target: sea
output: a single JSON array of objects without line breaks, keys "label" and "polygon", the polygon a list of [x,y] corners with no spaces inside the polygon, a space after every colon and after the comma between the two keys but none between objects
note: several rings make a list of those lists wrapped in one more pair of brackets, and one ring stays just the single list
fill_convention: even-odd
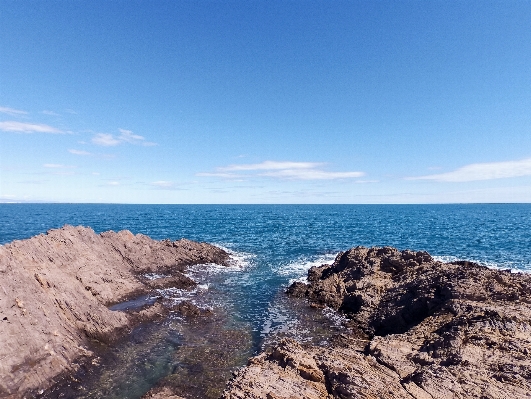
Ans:
[{"label": "sea", "polygon": [[[0,244],[27,238],[67,224],[89,226],[97,232],[128,230],[158,239],[176,240],[182,238],[212,243],[229,251],[232,256],[231,266],[226,268],[215,265],[206,265],[193,268],[189,274],[201,284],[192,292],[162,291],[156,294],[176,301],[188,299],[202,306],[223,310],[229,317],[209,331],[229,330],[242,340],[240,358],[227,361],[226,370],[245,365],[246,357],[257,353],[275,337],[284,333],[308,333],[308,325],[302,325],[285,298],[284,292],[291,282],[304,279],[310,267],[332,262],[339,252],[358,246],[391,246],[401,249],[423,250],[442,261],[468,260],[493,268],[510,269],[514,272],[531,272],[531,204],[453,204],[431,205],[133,205],[111,204],[0,204]],[[162,378],[183,373],[187,375],[185,381],[172,380],[174,385],[180,384],[190,392],[187,397],[215,397],[221,388],[211,394],[196,387],[206,382],[189,383],[191,376],[204,375],[207,365],[201,364],[194,374],[187,354],[175,355],[189,345],[201,346],[196,336],[182,326],[183,322],[177,316],[154,329],[146,328],[135,333],[136,344],[126,343],[124,347],[114,348],[113,356],[102,355],[101,365],[84,377],[88,382],[65,395],[63,391],[47,397],[138,398]],[[126,351],[128,355],[123,365],[119,359]],[[330,323],[341,323],[329,315]]]}]

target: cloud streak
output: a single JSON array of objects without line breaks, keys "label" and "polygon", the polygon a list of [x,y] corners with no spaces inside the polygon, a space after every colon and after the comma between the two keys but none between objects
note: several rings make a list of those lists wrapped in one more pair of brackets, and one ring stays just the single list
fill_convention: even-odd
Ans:
[{"label": "cloud streak", "polygon": [[60,164],[55,164],[47,163],[49,164],[44,164],[43,167],[48,168],[53,168],[57,169],[64,168],[71,168],[75,166],[71,166]]},{"label": "cloud streak", "polygon": [[245,176],[242,174],[231,173],[215,172],[199,172],[201,173],[196,173],[196,176],[201,177],[216,177],[230,179],[241,178]]},{"label": "cloud streak", "polygon": [[97,133],[92,139],[92,143],[101,146],[115,146],[121,143],[121,141],[117,139],[111,134]]},{"label": "cloud streak", "polygon": [[59,116],[61,115],[53,111],[48,110],[44,110],[40,112],[43,114],[49,116]]},{"label": "cloud streak", "polygon": [[318,167],[323,165],[322,163],[302,162],[285,162],[269,161],[265,161],[257,164],[235,164],[224,167],[218,168],[218,170],[223,171],[245,171],[268,170],[287,170],[306,169],[310,169]]},{"label": "cloud streak", "polygon": [[198,173],[197,176],[216,177],[232,179],[256,176],[261,177],[269,177],[288,180],[329,180],[358,178],[366,174],[360,171],[338,172],[331,172],[322,170],[324,163],[307,162],[275,161],[263,161],[265,162],[253,164],[235,164],[224,167],[217,168],[217,171],[212,173]]},{"label": "cloud streak", "polygon": [[92,139],[92,143],[101,146],[115,146],[119,145],[123,143],[127,143],[135,145],[148,146],[153,146],[157,144],[152,142],[147,142],[143,136],[137,135],[132,132],[133,131],[122,129],[118,129],[120,134],[116,136],[112,134],[100,133],[96,134]]},{"label": "cloud streak", "polygon": [[405,180],[430,180],[442,182],[465,182],[489,180],[508,178],[527,176],[531,176],[531,158],[523,159],[524,160],[487,163],[477,163],[464,166],[454,171],[445,173],[435,174],[417,177],[409,177]]},{"label": "cloud streak", "polygon": [[160,180],[162,181],[155,181],[148,184],[154,188],[154,189],[167,190],[181,190],[182,188],[177,187],[175,183],[171,181],[166,181]]},{"label": "cloud streak", "polygon": [[68,152],[75,155],[84,156],[92,156],[93,154],[89,152],[83,150],[69,149]]},{"label": "cloud streak", "polygon": [[7,132],[24,133],[45,133],[60,134],[64,134],[65,132],[61,130],[48,125],[42,124],[25,123],[16,121],[2,121],[0,124],[0,130]]},{"label": "cloud streak", "polygon": [[344,179],[357,178],[362,176],[365,174],[362,172],[329,172],[310,168],[306,169],[284,169],[272,172],[267,172],[260,174],[263,176],[273,177],[278,178],[300,180],[327,180]]},{"label": "cloud streak", "polygon": [[7,107],[0,107],[0,113],[9,114],[7,115],[14,116],[18,116],[27,115],[28,113],[28,112],[11,108]]}]

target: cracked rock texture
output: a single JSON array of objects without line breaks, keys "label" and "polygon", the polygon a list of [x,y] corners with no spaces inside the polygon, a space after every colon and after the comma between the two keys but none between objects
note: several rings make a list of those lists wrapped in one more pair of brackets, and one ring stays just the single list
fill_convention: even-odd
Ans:
[{"label": "cracked rock texture", "polygon": [[[129,314],[119,311],[110,311],[107,306],[149,291],[154,288],[170,287],[187,288],[196,284],[183,274],[188,265],[207,263],[227,264],[228,253],[212,245],[185,240],[173,241],[155,241],[141,234],[135,235],[128,231],[96,233],[90,228],[66,226],[26,240],[15,241],[0,247],[0,398],[20,398],[26,395],[32,396],[52,385],[59,374],[74,370],[78,361],[91,355],[90,346],[92,339],[108,343],[143,318],[143,313]],[[148,273],[163,275],[160,282],[143,277]],[[150,318],[148,309],[145,316]]]},{"label": "cracked rock texture", "polygon": [[327,347],[303,346],[292,340],[283,340],[277,347],[250,360],[249,365],[237,373],[224,392],[223,399],[248,398],[407,398],[426,399],[459,398],[531,398],[531,275],[489,269],[470,262],[443,263],[436,261],[426,252],[402,251],[392,248],[369,248],[357,247],[338,255],[334,264],[310,268],[307,285],[296,281],[288,290],[289,295],[308,299],[312,306],[328,306],[348,316],[351,333],[340,337]]}]

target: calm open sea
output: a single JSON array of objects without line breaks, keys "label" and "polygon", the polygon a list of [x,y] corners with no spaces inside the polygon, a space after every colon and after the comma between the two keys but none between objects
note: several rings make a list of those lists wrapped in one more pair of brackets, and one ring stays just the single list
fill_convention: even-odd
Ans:
[{"label": "calm open sea", "polygon": [[239,266],[223,272],[215,271],[215,282],[204,288],[214,297],[220,298],[217,305],[226,306],[239,322],[249,327],[255,351],[274,330],[285,328],[289,316],[278,302],[279,294],[291,281],[305,276],[308,268],[314,265],[332,261],[337,253],[355,246],[392,246],[402,249],[425,250],[444,260],[465,259],[492,267],[507,268],[522,271],[531,271],[531,204],[386,205],[118,205],[96,204],[0,204],[0,244],[29,237],[66,224],[90,226],[97,232],[126,229],[158,239],[178,239],[183,237],[217,244],[232,251]]}]

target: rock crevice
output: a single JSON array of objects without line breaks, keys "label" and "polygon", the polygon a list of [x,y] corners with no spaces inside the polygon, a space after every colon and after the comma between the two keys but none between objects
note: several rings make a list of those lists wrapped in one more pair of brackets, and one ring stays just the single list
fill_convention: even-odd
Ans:
[{"label": "rock crevice", "polygon": [[[290,296],[308,299],[312,307],[329,307],[347,316],[350,333],[325,347],[303,346],[293,341],[282,341],[271,353],[284,352],[293,358],[290,362],[274,362],[279,356],[258,356],[230,382],[223,398],[265,398],[268,391],[275,392],[279,398],[290,398],[285,392],[299,392],[298,398],[403,398],[430,399],[455,398],[531,398],[531,305],[531,275],[488,269],[471,262],[444,263],[434,260],[428,253],[420,251],[400,251],[391,247],[377,248],[357,247],[338,255],[333,264],[314,267],[308,271],[308,285],[297,281],[287,289]],[[313,358],[323,378],[310,381],[299,370],[301,364],[309,364],[307,358]],[[369,341],[361,347],[360,335]]]}]

